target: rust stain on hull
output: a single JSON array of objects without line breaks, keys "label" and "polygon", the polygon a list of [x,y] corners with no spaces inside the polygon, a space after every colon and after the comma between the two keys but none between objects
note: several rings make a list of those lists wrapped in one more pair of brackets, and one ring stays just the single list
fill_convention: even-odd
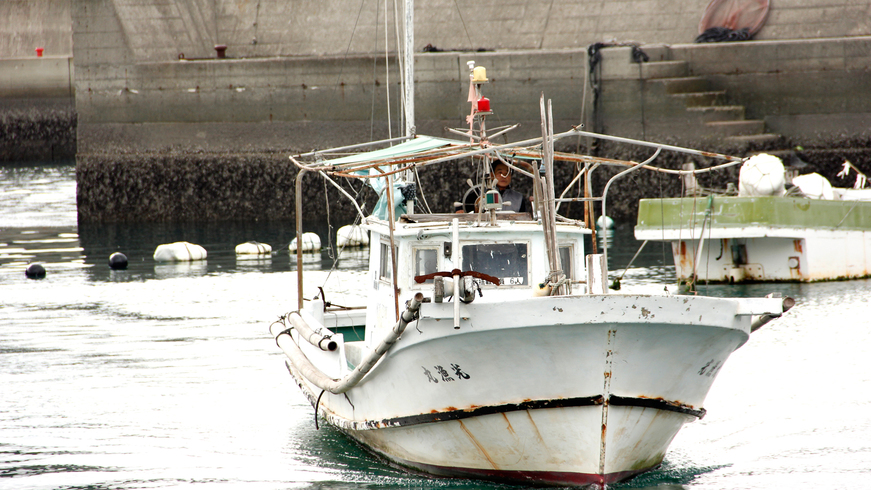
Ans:
[{"label": "rust stain on hull", "polygon": [[493,469],[497,470],[499,469],[498,465],[494,462],[488,453],[480,443],[469,430],[462,421],[458,421],[461,428],[466,434],[469,438],[491,465]]},{"label": "rust stain on hull", "polygon": [[794,248],[796,252],[801,253],[803,252],[802,240],[800,239],[796,239],[792,241],[794,242]]},{"label": "rust stain on hull", "polygon": [[501,414],[507,425],[508,430],[511,434],[516,436],[516,433],[513,428],[506,414],[504,412]]},{"label": "rust stain on hull", "polygon": [[529,410],[527,410],[526,413],[530,423],[530,425],[534,431],[537,438],[543,447],[547,447],[545,441],[540,432],[536,424],[533,419]]}]

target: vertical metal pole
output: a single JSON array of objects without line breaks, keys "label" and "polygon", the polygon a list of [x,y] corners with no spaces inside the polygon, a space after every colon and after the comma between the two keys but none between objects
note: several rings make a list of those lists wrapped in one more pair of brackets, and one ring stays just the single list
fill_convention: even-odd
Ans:
[{"label": "vertical metal pole", "polygon": [[541,189],[541,220],[545,241],[548,263],[548,267],[552,264],[550,257],[551,250],[549,226],[551,222],[549,212],[547,185],[547,168],[548,154],[546,116],[544,101],[544,94],[542,94],[540,100],[540,110],[542,135],[541,166],[540,170],[544,169],[544,177],[540,174],[536,175],[536,180]]},{"label": "vertical metal pole", "polygon": [[552,252],[551,253],[552,259],[551,259],[553,270],[559,270],[561,267],[558,254],[558,246],[555,228],[556,221],[554,181],[553,170],[553,157],[554,153],[553,144],[553,134],[552,105],[550,100],[548,100],[547,109],[547,136],[548,158],[546,169],[547,188],[548,210],[551,221],[550,227]]},{"label": "vertical metal pole", "polygon": [[[552,108],[549,101],[546,111],[543,93],[540,102],[542,125],[542,152],[545,175],[541,178],[543,199],[543,206],[542,221],[548,261],[550,271],[549,280],[554,281],[560,281],[561,276],[553,274],[561,268],[556,237],[555,224],[555,197],[553,186],[553,144],[552,121]],[[558,287],[552,291],[552,294],[562,294],[564,288]]]},{"label": "vertical metal pole", "polygon": [[[558,276],[558,280],[563,280],[565,276],[560,259],[558,242],[556,232],[556,218],[555,195],[553,169],[554,165],[553,157],[554,153],[553,142],[554,144],[552,107],[552,101],[548,100],[547,110],[548,120],[548,165],[546,169],[546,174],[548,181],[548,204],[551,223],[550,227],[552,252],[551,253],[552,271],[562,271]],[[552,293],[558,295],[565,294],[567,289],[565,285],[561,285]]]},{"label": "vertical metal pole", "polygon": [[589,213],[590,204],[589,197],[589,162],[585,161],[584,163],[583,176],[584,181],[583,182],[583,195],[585,199],[584,204],[584,210],[583,214],[584,218],[584,222],[588,229],[590,228]]},{"label": "vertical metal pole", "polygon": [[[591,252],[598,255],[597,232],[595,221],[595,209],[592,201],[585,201],[585,207],[586,222],[587,226],[591,231]],[[588,165],[585,161],[585,198],[591,198],[591,181],[590,183],[591,174],[588,168]]]},{"label": "vertical metal pole", "polygon": [[392,274],[393,278],[392,282],[395,307],[396,322],[399,320],[399,314],[398,281],[395,244],[394,237],[395,215],[392,180],[391,175],[386,175],[387,185],[386,190],[387,194],[389,211],[388,215],[389,221],[389,232]]},{"label": "vertical metal pole", "polygon": [[[452,218],[452,259],[455,271],[461,268],[458,259],[460,251],[459,248],[459,226],[457,218]],[[453,275],[453,297],[452,299],[454,303],[454,329],[460,329],[460,299],[459,283],[460,277],[457,275]]]},{"label": "vertical metal pole", "polygon": [[307,169],[299,169],[295,184],[295,202],[296,224],[297,260],[297,268],[298,310],[302,310],[304,301],[303,294],[303,270],[302,247],[302,179]]}]

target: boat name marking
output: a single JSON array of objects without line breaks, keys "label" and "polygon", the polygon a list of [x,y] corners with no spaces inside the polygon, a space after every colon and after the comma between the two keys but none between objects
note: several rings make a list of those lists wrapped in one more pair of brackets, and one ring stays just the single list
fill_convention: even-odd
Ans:
[{"label": "boat name marking", "polygon": [[[462,370],[459,364],[451,363],[450,366],[456,379],[441,365],[435,365],[433,368],[441,379],[441,381],[448,382],[459,380],[468,380],[471,376]],[[438,383],[439,379],[428,369],[424,366],[421,367],[429,383]]]},{"label": "boat name marking", "polygon": [[699,370],[698,375],[703,376],[712,377],[719,371],[723,364],[722,361],[711,359]]}]

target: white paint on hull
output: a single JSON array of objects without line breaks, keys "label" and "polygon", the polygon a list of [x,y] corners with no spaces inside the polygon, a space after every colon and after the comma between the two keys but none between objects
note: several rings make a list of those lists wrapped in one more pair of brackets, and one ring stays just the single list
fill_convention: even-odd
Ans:
[{"label": "white paint on hull", "polygon": [[461,420],[432,423],[420,426],[358,431],[347,431],[349,435],[393,461],[433,466],[448,466],[459,469],[511,471],[528,471],[534,468],[538,471],[565,472],[568,467],[574,472],[585,474],[597,474],[599,469],[599,431],[586,430],[600,425],[602,407],[571,407],[536,410],[528,410],[488,415]]},{"label": "white paint on hull", "polygon": [[[677,276],[682,279],[692,278],[694,258],[698,257],[698,265],[694,268],[698,280],[737,282],[742,280],[765,281],[813,281],[869,277],[871,273],[871,232],[850,230],[837,232],[820,230],[807,230],[785,234],[790,236],[759,236],[755,232],[740,237],[734,232],[727,234],[714,229],[710,240],[706,232],[704,240],[671,240]],[[735,261],[738,252],[733,253],[733,247],[743,247],[743,263]]]}]

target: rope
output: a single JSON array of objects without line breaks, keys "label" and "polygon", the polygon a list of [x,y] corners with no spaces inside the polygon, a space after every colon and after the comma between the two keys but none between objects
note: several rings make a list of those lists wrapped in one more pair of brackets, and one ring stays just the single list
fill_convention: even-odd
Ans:
[{"label": "rope", "polygon": [[457,5],[457,0],[453,0],[459,17],[468,41],[470,50],[474,51],[474,49],[469,33],[468,29],[464,20],[458,4]]},{"label": "rope", "polygon": [[571,280],[568,278],[564,277],[564,278],[555,282],[549,282],[550,285],[551,283],[551,290],[550,295],[551,295],[555,294],[558,289],[562,286],[566,284],[570,284]]},{"label": "rope", "polygon": [[[365,2],[365,0],[361,0],[360,8],[357,15],[349,40],[347,48],[340,67],[340,71],[337,77],[337,81],[335,85],[337,88],[341,86],[341,79],[343,72],[345,61],[347,60],[351,47],[353,40],[354,35],[360,19]],[[258,16],[259,14],[259,2],[258,4]]]},{"label": "rope", "polygon": [[[712,232],[712,216],[713,198],[712,194],[709,198],[709,206],[707,211],[708,227],[708,246],[710,247]],[[706,255],[706,279],[705,281],[706,291],[709,284],[709,280],[710,276],[709,273],[710,255],[709,251]]]},{"label": "rope", "polygon": [[631,266],[639,255],[648,242],[648,240],[644,240],[641,245],[638,249],[635,254],[624,269],[623,273],[617,278],[613,281],[610,287],[615,290],[619,290],[621,286],[621,282],[626,273]]},{"label": "rope", "polygon": [[418,172],[417,167],[413,168],[415,176],[415,179],[420,189],[420,193],[424,206],[426,207],[427,213],[432,214],[431,208],[429,206],[423,192],[423,188]]},{"label": "rope", "polygon": [[632,58],[634,62],[638,64],[639,79],[640,85],[639,93],[640,97],[640,103],[642,139],[646,139],[645,99],[645,90],[646,82],[643,75],[642,63],[649,61],[649,56],[638,46],[636,45],[632,47]]},{"label": "rope", "polygon": [[328,194],[327,182],[326,179],[322,179],[323,182],[324,192],[326,213],[328,229],[327,238],[328,251],[328,255],[331,259],[335,259],[335,256],[333,255],[332,238],[332,228],[330,216],[330,200]]},{"label": "rope", "polygon": [[[338,260],[347,244],[338,249],[335,257],[331,256],[333,259],[333,263],[330,270],[327,275],[322,284],[324,287],[332,274],[337,268]],[[366,185],[364,182],[351,200],[356,203],[360,193],[362,192]],[[354,226],[358,226],[362,219],[362,213],[358,213],[355,217],[355,221],[351,224]],[[345,178],[349,186],[353,188],[350,179]],[[321,286],[322,297],[326,304],[326,300],[323,296],[323,290]],[[334,181],[333,184],[338,185]]]},{"label": "rope", "polygon": [[667,262],[666,261],[665,249],[664,242],[665,244],[664,233],[664,207],[662,203],[662,199],[664,198],[664,194],[662,186],[662,175],[660,172],[658,175],[660,205],[661,219],[661,236],[663,245],[661,245],[662,259],[662,265],[666,266]]}]

